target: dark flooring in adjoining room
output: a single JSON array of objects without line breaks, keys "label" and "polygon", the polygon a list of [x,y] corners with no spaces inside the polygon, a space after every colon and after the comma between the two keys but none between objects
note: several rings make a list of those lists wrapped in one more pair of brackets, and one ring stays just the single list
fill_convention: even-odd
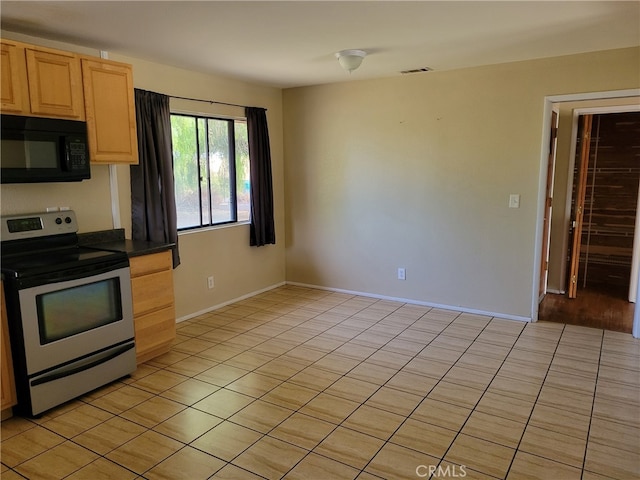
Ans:
[{"label": "dark flooring in adjoining room", "polygon": [[539,307],[539,320],[591,327],[620,332],[631,333],[632,328],[635,304],[628,302],[628,290],[621,288],[600,288],[587,288],[578,290],[577,298],[569,299],[567,295],[553,294],[546,294]]}]

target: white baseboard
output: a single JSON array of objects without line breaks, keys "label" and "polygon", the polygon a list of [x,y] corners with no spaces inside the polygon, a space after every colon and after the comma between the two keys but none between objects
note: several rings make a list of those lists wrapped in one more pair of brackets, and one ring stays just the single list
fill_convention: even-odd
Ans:
[{"label": "white baseboard", "polygon": [[491,312],[463,307],[440,304],[409,299],[375,294],[341,289],[308,284],[297,282],[286,281],[286,285],[291,285],[341,293],[356,295],[384,300],[394,301],[411,304],[460,312],[494,317],[511,320],[527,322],[531,322],[531,318],[503,313],[497,312]]},{"label": "white baseboard", "polygon": [[[527,322],[531,322],[531,318],[497,312],[491,312],[482,310],[450,305],[427,302],[404,298],[388,296],[364,292],[341,289],[315,285],[298,282],[284,281],[265,288],[257,290],[227,301],[181,317],[176,319],[176,324],[216,310],[236,302],[241,301],[284,285],[290,285],[348,294],[411,304],[429,307],[487,316],[511,320]],[[555,293],[550,290],[547,293]]]},{"label": "white baseboard", "polygon": [[196,312],[181,317],[176,319],[176,324],[184,321],[218,309],[231,304],[254,296],[268,291],[277,288],[286,284],[286,282],[281,282],[262,289],[248,293],[239,297],[230,300]]}]

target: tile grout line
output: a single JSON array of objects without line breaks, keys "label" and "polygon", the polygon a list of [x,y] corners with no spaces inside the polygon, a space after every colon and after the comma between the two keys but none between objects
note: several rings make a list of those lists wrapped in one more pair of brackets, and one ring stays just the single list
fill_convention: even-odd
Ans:
[{"label": "tile grout line", "polygon": [[[453,445],[469,420],[475,411],[479,403],[487,392],[509,355],[514,349],[517,342],[521,337],[526,328],[526,324],[522,329],[509,349],[508,353],[505,356],[500,365],[494,374],[491,380],[484,389],[482,394],[475,404],[473,408],[471,408],[468,416],[460,427],[441,458],[438,466],[441,465]],[[472,344],[475,343],[491,322],[489,322],[479,333]],[[517,448],[515,448],[512,460],[517,452]],[[480,473],[492,476],[494,476],[485,472],[478,472]],[[504,479],[508,473],[508,468],[507,471],[503,477]],[[491,320],[495,320],[494,316]],[[473,469],[469,468],[471,470],[478,471]],[[490,440],[480,439],[486,441]]]},{"label": "tile grout line", "polygon": [[[258,438],[254,441],[248,445],[231,459],[232,460],[228,460],[220,459],[223,461],[228,465],[232,465],[238,468],[240,468],[246,471],[250,471],[248,470],[247,470],[243,467],[234,463],[233,462],[239,457],[260,441],[264,439],[268,434],[270,432],[278,426],[282,424],[283,423],[294,414],[298,412],[299,409],[298,409],[294,411],[284,419],[281,421],[275,426],[270,429],[268,433],[263,433],[254,429],[241,424],[235,422],[231,420],[231,417],[253,404],[265,395],[270,392],[274,389],[278,387],[276,386],[264,393],[261,397],[255,398],[252,397],[253,399],[250,403],[243,407],[239,410],[233,413],[226,418],[222,418],[222,422],[221,423],[225,422],[229,422],[235,425],[254,431],[262,436]],[[204,432],[204,433],[195,439],[190,442],[185,446],[190,446],[206,454],[214,456],[216,458],[221,458],[214,455],[213,455],[209,452],[208,452],[201,450],[194,446],[191,446],[191,444],[192,443],[203,436],[208,432]],[[225,388],[232,383],[244,377],[250,373],[252,373],[260,367],[257,367],[252,370],[248,371],[247,373],[223,386],[220,387],[220,390]],[[230,338],[234,338],[237,336],[241,335],[261,326],[277,319],[278,318],[282,317],[284,315],[280,315],[280,316],[263,323],[257,327],[255,327],[247,331],[243,331],[243,332]],[[270,338],[250,348],[245,350],[245,352],[272,339],[278,337],[270,337]],[[192,406],[188,406],[188,408],[194,408],[194,409],[210,415],[212,415],[211,413],[201,410],[198,409]],[[275,359],[278,358],[283,355],[283,354],[296,348],[298,347],[296,346],[277,356],[273,358]],[[326,310],[325,312],[321,312],[317,315],[308,319],[303,323],[305,323],[313,318],[315,318],[319,315],[323,313],[326,313]],[[298,326],[292,326],[292,327],[280,333],[283,333],[297,327]],[[260,475],[255,472],[249,472],[251,473],[259,476],[263,478],[265,478],[264,476]],[[343,302],[342,301],[339,305],[344,303],[348,301],[350,299],[348,299]],[[288,379],[281,382],[279,385],[288,381]],[[210,431],[217,427],[219,424],[209,430]],[[224,362],[220,362],[219,365],[225,364],[224,363]],[[232,390],[228,390],[235,393],[239,393]],[[235,322],[236,320],[232,321],[229,325]],[[301,448],[296,445],[291,444],[296,447]],[[241,317],[239,320],[247,317]],[[228,341],[230,339],[228,339],[224,341]],[[307,455],[309,454],[305,454],[305,458]],[[279,406],[281,405],[273,404]],[[269,378],[273,378],[275,377],[271,377]],[[273,438],[275,437],[271,437],[269,438]],[[198,357],[201,358],[203,357]],[[193,378],[195,377],[190,377]],[[291,378],[290,376],[289,379]],[[276,379],[279,380],[281,379]],[[280,439],[275,439],[278,440]],[[224,468],[226,467],[221,467]]]},{"label": "tile grout line", "polygon": [[[444,378],[449,371],[456,365],[458,361],[469,349],[490,324],[495,317],[492,317],[478,333],[470,344],[465,349],[458,358],[442,375],[423,397],[423,400],[411,411],[394,431],[390,437],[386,440],[382,446],[364,467],[363,472],[366,468],[387,443],[391,443],[397,445],[390,441],[390,440],[406,422],[417,409],[423,401],[427,398],[428,394],[432,392]],[[442,335],[448,336],[443,332],[459,318],[463,315],[463,312],[459,312],[459,314],[450,321],[448,325],[437,334],[435,338],[430,341],[425,347],[426,348],[436,339]],[[467,418],[454,437],[449,446],[441,458],[439,463],[444,460],[446,454],[466,423]],[[418,451],[410,447],[404,447],[422,454],[432,456],[419,451]],[[415,358],[420,354],[418,353],[412,358]],[[475,408],[475,406],[474,409],[470,409],[472,414]],[[487,386],[483,392],[486,392]],[[442,402],[446,404],[450,402]]]},{"label": "tile grout line", "polygon": [[[350,370],[345,373],[341,374],[339,378],[333,382],[323,390],[319,392],[310,399],[307,402],[293,410],[291,414],[273,427],[266,433],[258,432],[259,433],[263,435],[262,438],[256,439],[256,441],[251,444],[241,452],[232,459],[232,460],[228,462],[231,463],[237,458],[245,452],[252,446],[254,445],[265,437],[273,438],[280,441],[284,441],[274,437],[270,436],[269,433],[276,429],[279,426],[292,416],[297,413],[304,415],[300,410],[305,406],[316,398],[321,394],[323,393],[340,379],[345,377],[347,373],[357,366],[357,365]],[[351,318],[358,313],[362,312],[364,310],[369,307],[373,305],[378,302],[374,302],[369,305],[368,306],[361,309],[349,316],[342,320],[342,321],[326,330],[315,335],[301,344],[298,345],[280,354],[273,359],[275,359],[279,358],[283,356],[288,352],[302,345],[313,338],[317,338],[316,337],[321,335],[335,326],[346,321]],[[334,306],[330,309],[323,312],[317,313],[319,314],[306,320],[304,323],[311,320],[324,313],[326,313],[337,306],[345,303],[349,300],[355,297],[350,297],[352,298],[348,299],[341,303]],[[342,422],[338,424],[317,444],[316,447],[336,430],[340,426]],[[334,352],[346,343],[348,343],[348,341],[341,343],[343,344],[339,346],[328,352],[324,355],[317,360],[319,360]],[[289,471],[290,471],[305,458],[311,453],[312,453],[315,448],[314,446],[314,449],[309,450]],[[249,404],[241,409],[237,412],[236,413],[238,413],[244,409],[245,408],[254,403],[268,393],[268,392],[266,392],[260,397],[255,399]],[[232,421],[231,418],[235,413],[229,417],[226,419],[224,419],[224,421],[228,421],[237,425],[254,430],[249,427],[243,426],[245,425],[238,424]],[[362,333],[370,328],[371,328],[389,315],[394,312],[390,312],[390,313],[386,315],[381,319],[377,321],[375,321],[377,322],[360,333]],[[281,382],[281,384],[286,382],[296,375],[297,374],[294,374],[287,379]],[[256,367],[255,369],[248,372],[249,373],[255,372],[260,367]],[[297,327],[291,327],[291,328],[280,333],[283,333]],[[299,448],[302,448],[292,444],[290,442],[285,442],[290,444]],[[305,367],[305,369],[312,365],[313,365],[313,363]],[[428,311],[423,314],[423,316],[431,310],[430,308]],[[393,311],[397,311],[401,306],[397,308]],[[365,360],[358,362],[358,365],[364,361]],[[274,389],[278,387],[274,387],[273,389],[269,390],[269,392],[273,390]],[[276,404],[271,404],[278,406],[282,406],[277,404]],[[272,403],[265,400],[262,400],[269,403]],[[373,353],[369,355],[369,356],[373,355]],[[316,454],[321,455],[316,452],[315,451]],[[337,461],[334,459],[330,459],[335,461]],[[336,372],[331,372],[334,373],[338,373]],[[227,385],[226,386],[221,388],[225,388]],[[274,337],[272,338],[276,338],[278,337]],[[340,398],[342,397],[338,397],[336,398]],[[313,417],[311,418],[315,418],[317,417]],[[330,457],[326,457],[324,458],[328,458]],[[272,321],[276,319],[271,320]],[[310,348],[312,347],[307,347]],[[244,376],[247,374],[243,375]],[[204,412],[207,413],[209,412]]]},{"label": "tile grout line", "polygon": [[[312,453],[314,453],[323,457],[343,464],[349,467],[354,468],[358,471],[358,468],[327,456],[321,453],[315,452],[316,448],[339,428],[346,428],[361,434],[369,436],[378,440],[380,440],[379,438],[369,434],[352,429],[348,427],[343,426],[344,421],[348,419],[356,411],[369,399],[377,393],[386,383],[380,386],[364,400],[359,402],[353,402],[355,403],[359,403],[359,406],[344,419],[340,421],[340,423],[336,424],[334,428],[328,433],[310,450],[306,453],[304,457],[299,460],[288,472],[290,472],[308,456]],[[346,375],[373,355],[378,352],[386,345],[395,339],[403,332],[422,318],[432,310],[432,308],[430,308],[425,312],[417,319],[412,322],[410,326],[405,327],[402,331],[389,340],[382,346],[377,348],[374,352],[370,354],[364,359],[359,361],[359,363],[346,372],[341,374],[340,374],[339,378],[334,381],[326,387],[320,392],[295,411],[294,413],[298,413],[302,415],[307,415],[299,411],[307,405],[321,394],[335,396],[325,391],[328,389],[340,380],[344,378],[354,378]],[[352,338],[352,339],[372,328],[390,315],[398,310],[408,304],[404,303],[402,305],[386,315],[367,328],[355,337]],[[345,342],[339,347],[334,348],[336,349],[330,351],[325,355],[321,359],[332,353],[343,346],[351,340],[349,340]],[[363,309],[358,312],[348,317],[339,323],[346,321],[351,318],[365,309]],[[362,469],[360,469],[359,474],[363,473],[370,460]],[[419,354],[415,354],[411,359],[405,363],[405,365],[415,358]],[[277,426],[269,431],[265,436],[270,436],[269,433],[271,433]],[[308,415],[312,417],[322,421],[326,421],[326,420],[315,417]],[[335,397],[345,400],[352,401],[341,397]],[[372,459],[380,451],[378,450],[373,456]],[[383,447],[387,442],[383,440]],[[376,301],[370,305],[375,305]],[[278,426],[283,423],[286,419],[278,425]],[[399,369],[395,372],[398,373]],[[333,373],[338,373],[336,372],[330,372]],[[333,423],[332,421],[328,423]],[[274,436],[270,438],[275,438]],[[322,334],[320,333],[318,336]],[[308,365],[310,366],[314,364]]]},{"label": "tile grout line", "polygon": [[[398,336],[412,326],[426,315],[434,309],[430,308],[425,312],[418,318],[414,320],[411,324],[406,327],[400,332],[390,339],[384,344],[376,349],[376,351],[370,354],[349,370],[339,375],[341,376],[333,382],[303,405],[299,407],[294,413],[299,413],[303,415],[308,415],[300,412],[301,407],[302,408],[319,396],[319,395],[323,393],[327,395],[335,396],[325,391],[328,389],[340,380],[344,378],[354,378],[352,377],[347,377],[348,373],[364,362],[373,355],[378,352],[392,341],[398,338]],[[344,421],[350,417],[355,411],[350,414],[333,428],[329,433],[325,435],[321,441],[317,443],[315,447],[308,452],[298,463],[299,463],[311,453],[315,453],[316,455],[320,455],[331,460],[341,463],[339,460],[333,459],[322,454],[314,451],[317,446],[321,443],[340,427],[348,429],[364,435],[370,436],[373,438],[380,440],[379,438],[368,434],[363,432],[358,431],[348,427],[343,426]],[[393,313],[397,311],[407,304],[403,304],[397,308],[389,313],[361,332],[359,335],[374,327]],[[381,385],[363,401],[359,402],[360,406],[364,405],[365,402],[372,397],[386,384],[386,382]],[[462,313],[458,313],[441,331],[442,332],[458,318]],[[358,313],[359,313],[367,308],[364,308],[341,321],[340,324],[348,320]],[[342,346],[350,341],[349,339],[339,347],[337,347],[333,350],[329,351],[323,358],[331,353],[333,353]],[[424,350],[431,342],[441,334],[439,334],[426,344],[420,351]],[[404,365],[408,364],[408,363],[419,355],[419,351],[408,361]],[[265,435],[270,436],[269,433],[274,430],[278,426],[274,427]],[[383,444],[380,449],[386,445],[387,441],[383,440]],[[374,302],[368,306],[372,306],[378,302]],[[361,474],[368,463],[365,466],[360,472]],[[348,466],[354,468],[352,465],[344,464]],[[278,424],[278,425],[282,424],[286,419]],[[398,430],[403,423],[405,422],[403,421],[398,428]],[[398,373],[400,369],[397,369],[396,374]],[[320,336],[323,332],[315,336]],[[405,421],[409,417],[405,416]],[[341,397],[335,397],[337,398],[344,399]],[[380,451],[378,450],[374,456]],[[352,340],[357,337],[352,337]],[[312,418],[318,418],[313,416],[312,416]],[[333,373],[338,373],[336,372],[330,372]],[[368,384],[369,382],[364,381]],[[327,420],[319,419],[325,421]],[[295,464],[293,468],[291,469],[295,468]],[[310,366],[314,364],[308,365]],[[416,407],[415,406],[414,411]]]},{"label": "tile grout line", "polygon": [[[268,434],[292,416],[297,413],[299,413],[299,409],[302,407],[299,407],[295,410],[291,411],[293,412],[273,427],[266,433],[263,433],[246,426],[237,423],[231,420],[231,417],[248,407],[250,405],[254,403],[265,395],[270,392],[274,389],[278,387],[276,386],[271,389],[267,392],[266,392],[258,398],[254,398],[251,403],[242,408],[228,417],[223,419],[223,422],[227,421],[236,425],[238,425],[244,428],[247,428],[258,433],[262,435],[262,436],[258,438],[254,441],[248,445],[230,460],[226,461],[228,466],[229,464],[234,466],[236,467],[244,469],[242,470],[247,470],[242,467],[234,463],[233,462],[242,455],[246,452],[253,446],[263,439],[268,436],[271,438],[275,438],[276,440],[283,441],[281,440],[270,436]],[[248,372],[237,379],[234,380],[226,385],[221,387],[221,389],[225,389],[225,387],[241,378],[242,378],[251,373],[255,372],[256,369],[261,367],[257,367],[252,370],[248,371]],[[274,338],[277,338],[277,336],[275,337],[271,337],[263,342],[261,342],[258,344],[246,350],[245,351],[245,352],[250,350],[255,347],[264,343]],[[292,348],[282,353],[275,357],[274,356],[274,360],[280,357],[285,353],[290,351],[296,348],[301,345],[297,345],[296,347],[292,347]],[[320,312],[316,315],[315,316],[305,320],[303,324],[317,317],[323,313],[325,313],[328,311],[323,311],[325,312]],[[289,331],[295,328],[300,325],[296,325],[280,333],[283,333],[287,331]],[[249,332],[254,329],[259,327],[254,327],[254,328],[236,335],[236,336]],[[292,375],[285,380],[280,383],[279,385],[286,382],[295,375]],[[309,450],[302,458],[302,459],[297,462],[296,465],[310,453],[310,451]],[[310,401],[314,398],[315,398],[322,392],[318,392],[318,394],[317,394],[308,401]],[[289,442],[285,442],[296,447],[300,448],[302,448],[297,445],[292,444]],[[348,299],[337,305],[341,305],[346,302],[350,299]],[[311,338],[314,338],[324,332],[322,332]],[[273,319],[268,322],[264,323],[269,323],[276,319]],[[204,432],[202,436],[206,434],[208,432]],[[208,413],[209,415],[209,412],[204,411],[204,413]],[[250,473],[257,474],[256,472],[252,472]],[[363,310],[364,309],[360,309],[358,312]],[[219,363],[224,365],[224,362]],[[283,315],[279,315],[281,316],[275,318],[279,318]],[[205,452],[203,453],[208,453],[209,455],[209,452]],[[327,355],[324,355],[322,358]],[[269,378],[273,378],[275,377],[271,377]],[[196,448],[198,447],[194,447],[192,448]],[[330,294],[326,295],[329,296]],[[235,335],[234,337],[231,338],[235,338]],[[349,318],[351,317],[346,317]],[[338,348],[340,347],[335,347]],[[234,390],[229,390],[232,391]],[[272,402],[267,402],[270,403]]]},{"label": "tile grout line", "polygon": [[[541,394],[544,387],[545,382],[558,349],[560,345],[561,338],[565,331],[567,325],[563,325],[561,332],[557,340],[551,360],[548,366],[546,371],[545,376],[540,385],[540,388],[533,403],[532,408],[525,423],[525,428],[524,428],[514,452],[514,454],[504,476],[505,480],[507,478],[512,467],[518,452],[521,451],[520,448],[523,439],[532,417]],[[554,461],[551,459],[547,459],[550,460]]]},{"label": "tile grout line", "polygon": [[598,359],[593,396],[590,413],[589,420],[589,424],[587,430],[585,444],[582,461],[581,478],[584,478],[586,468],[587,454],[590,440],[589,440],[594,411],[595,407],[596,397],[598,389],[598,382],[600,369],[601,365],[602,355],[602,350],[604,342],[604,329],[601,334],[600,343],[599,354]]},{"label": "tile grout line", "polygon": [[[405,418],[400,424],[391,434],[386,440],[370,435],[367,434],[363,432],[360,432],[356,430],[353,431],[355,431],[362,434],[370,436],[379,440],[382,440],[382,444],[371,457],[367,463],[360,469],[360,471],[359,475],[363,473],[365,473],[365,471],[367,467],[380,452],[389,442],[389,439],[399,430],[416,408],[418,408],[418,404],[408,415],[401,415],[405,417]],[[434,309],[432,307],[428,310],[422,315],[418,319],[414,320],[411,324],[406,327],[399,333],[389,340],[382,346],[377,349],[376,352],[380,351],[383,347],[399,337],[399,335],[408,329],[420,320],[426,315]],[[405,363],[404,366],[405,366],[418,356],[420,352],[421,352],[431,344],[441,333],[439,333],[439,334],[427,343],[425,345],[419,352],[413,355],[410,360]],[[365,404],[367,400],[371,399],[378,391],[383,388],[383,387],[390,379],[381,385],[371,394],[363,401],[360,402],[360,406],[364,405]],[[332,433],[339,427],[344,423],[344,421],[348,419],[359,407],[358,408],[338,424],[323,440],[324,441]],[[442,332],[443,331],[457,319],[461,314],[462,313],[458,313],[441,331]],[[353,368],[341,376],[340,378],[342,378],[346,377],[348,373],[356,367],[353,367]],[[397,369],[396,374],[400,371],[403,367],[399,367],[401,368]],[[378,323],[388,316],[389,315],[387,315],[377,322]],[[338,379],[329,386],[328,388],[332,385],[336,383],[339,379]],[[374,353],[371,353],[367,358],[371,357]],[[346,428],[352,430],[354,430],[344,426],[341,428]],[[317,447],[322,442],[320,442],[315,446]],[[361,362],[359,363],[362,363],[367,360],[366,359]],[[431,391],[435,386],[428,390]],[[407,305],[406,303],[402,305]],[[394,412],[389,412],[392,413],[396,413]],[[324,458],[328,458],[330,457],[326,457]],[[422,397],[425,398],[427,397]],[[323,454],[318,454],[321,455]]]}]

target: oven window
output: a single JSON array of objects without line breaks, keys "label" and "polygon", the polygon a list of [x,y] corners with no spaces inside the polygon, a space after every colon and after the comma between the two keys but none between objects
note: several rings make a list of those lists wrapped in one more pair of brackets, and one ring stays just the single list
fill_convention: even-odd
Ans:
[{"label": "oven window", "polygon": [[101,281],[38,295],[36,299],[41,344],[45,344],[83,332],[118,321],[122,319],[122,308],[119,278],[112,278]]}]

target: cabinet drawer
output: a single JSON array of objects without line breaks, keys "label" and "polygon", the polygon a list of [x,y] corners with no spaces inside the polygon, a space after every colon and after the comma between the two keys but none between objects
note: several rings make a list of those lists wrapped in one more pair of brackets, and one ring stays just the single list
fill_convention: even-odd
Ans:
[{"label": "cabinet drawer", "polygon": [[175,337],[175,314],[173,306],[134,318],[135,319],[136,341],[136,350],[138,357],[143,356],[149,352],[170,344]]},{"label": "cabinet drawer", "polygon": [[171,250],[167,250],[162,252],[158,253],[134,257],[130,259],[130,270],[132,278],[155,272],[167,270],[172,270],[172,261]]},{"label": "cabinet drawer", "polygon": [[132,286],[133,308],[134,317],[156,310],[174,305],[173,280],[173,272],[169,270],[154,273],[134,278],[131,281]]}]

